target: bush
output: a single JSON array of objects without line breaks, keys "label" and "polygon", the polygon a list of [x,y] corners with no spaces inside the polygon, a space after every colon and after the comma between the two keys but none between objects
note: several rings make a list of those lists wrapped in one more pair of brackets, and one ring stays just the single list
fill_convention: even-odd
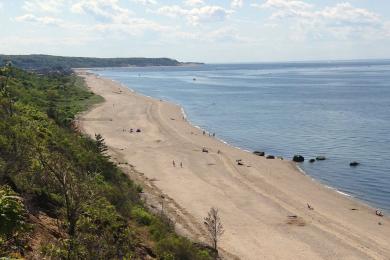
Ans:
[{"label": "bush", "polygon": [[0,187],[0,237],[6,238],[12,235],[17,232],[25,229],[26,225],[25,219],[26,215],[25,209],[20,197],[18,197],[16,193],[12,191],[12,189],[8,186]]},{"label": "bush", "polygon": [[25,222],[26,216],[26,211],[23,204],[21,200],[13,190],[8,186],[0,186],[0,257],[9,257],[9,259],[13,259],[13,255],[15,256],[20,255],[24,248],[23,244],[25,243],[24,236],[27,230],[27,223]]},{"label": "bush", "polygon": [[153,217],[153,216],[140,206],[136,206],[132,209],[131,213],[131,217],[136,220],[137,223],[148,226],[152,223]]},{"label": "bush", "polygon": [[157,254],[160,259],[169,260],[173,259],[188,260],[205,260],[212,259],[206,250],[198,250],[188,239],[177,236],[173,234],[166,237],[158,242],[157,247]]},{"label": "bush", "polygon": [[151,233],[154,240],[158,241],[164,238],[170,234],[170,233],[174,233],[174,225],[172,221],[165,215],[163,215],[158,218],[155,218],[149,228],[150,232]]},{"label": "bush", "polygon": [[85,206],[82,215],[78,221],[77,226],[78,234],[76,244],[78,244],[80,253],[78,256],[82,259],[114,259],[117,257],[122,257],[125,255],[130,255],[134,249],[133,240],[134,240],[132,231],[128,228],[127,223],[117,212],[114,206],[109,203],[105,198],[98,198],[93,204]]}]

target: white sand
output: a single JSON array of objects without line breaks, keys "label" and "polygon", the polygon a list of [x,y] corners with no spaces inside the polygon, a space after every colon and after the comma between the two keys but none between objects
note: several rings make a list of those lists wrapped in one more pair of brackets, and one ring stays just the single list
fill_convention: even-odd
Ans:
[{"label": "white sand", "polygon": [[[205,241],[205,232],[202,226],[203,220],[211,206],[218,207],[225,230],[220,245],[225,258],[258,259],[390,259],[390,218],[376,216],[373,209],[321,185],[298,171],[292,161],[269,160],[227,145],[210,136],[203,136],[201,131],[183,120],[180,107],[134,93],[112,81],[78,71],[85,79],[90,89],[105,98],[105,102],[82,116],[81,125],[83,131],[92,136],[96,133],[102,134],[118,162],[127,162],[135,166],[136,171],[143,173],[144,186],[165,193],[165,206],[170,215],[176,217],[177,226],[183,229],[194,239]],[[129,133],[129,128],[142,129],[142,133]],[[238,166],[235,159],[242,159],[245,165]],[[202,153],[202,147],[208,147],[209,153]],[[313,206],[314,210],[307,209],[307,203]],[[297,219],[288,218],[292,215],[297,215]],[[176,163],[176,168],[171,164],[174,159]]]}]

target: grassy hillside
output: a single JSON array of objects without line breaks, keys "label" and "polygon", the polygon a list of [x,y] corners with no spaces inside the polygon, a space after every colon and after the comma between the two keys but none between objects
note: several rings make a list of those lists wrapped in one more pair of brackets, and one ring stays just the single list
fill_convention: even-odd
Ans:
[{"label": "grassy hillside", "polygon": [[27,70],[33,70],[41,72],[50,71],[68,71],[72,68],[85,68],[108,67],[116,67],[139,66],[177,66],[183,64],[176,60],[165,58],[96,58],[74,57],[68,57],[44,55],[0,55],[0,66],[4,66],[6,62],[11,61],[14,66]]},{"label": "grassy hillside", "polygon": [[103,138],[99,135],[93,140],[76,131],[72,121],[75,115],[102,99],[86,89],[82,81],[74,75],[56,75],[40,76],[7,66],[0,69],[0,257],[26,258],[79,259],[143,259],[147,258],[170,259],[211,259],[211,251],[197,247],[190,241],[175,234],[172,223],[168,218],[154,215],[146,210],[140,199],[141,187],[135,184],[109,160]]}]

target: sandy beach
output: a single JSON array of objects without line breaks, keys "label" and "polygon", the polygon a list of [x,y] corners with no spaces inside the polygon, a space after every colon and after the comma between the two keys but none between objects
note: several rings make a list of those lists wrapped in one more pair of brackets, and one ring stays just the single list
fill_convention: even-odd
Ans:
[{"label": "sandy beach", "polygon": [[[195,240],[206,241],[206,233],[202,225],[203,220],[211,206],[218,207],[225,231],[220,243],[222,255],[228,259],[390,259],[390,221],[388,217],[380,217],[375,214],[375,210],[355,200],[343,195],[316,182],[298,170],[294,162],[278,159],[270,160],[228,145],[192,126],[183,116],[179,106],[135,93],[115,82],[78,70],[77,73],[85,79],[88,86],[93,92],[103,97],[106,101],[80,116],[79,123],[81,130],[92,136],[99,132],[105,139],[113,158],[130,177],[142,184],[150,202],[156,204],[156,198],[163,196],[165,213],[175,219],[177,230]],[[243,165],[237,165],[238,158],[242,160]],[[208,152],[202,152],[202,148],[207,148]],[[311,205],[313,209],[309,209],[307,204]],[[131,127],[135,132],[130,133]],[[137,134],[136,129],[142,130]]]}]

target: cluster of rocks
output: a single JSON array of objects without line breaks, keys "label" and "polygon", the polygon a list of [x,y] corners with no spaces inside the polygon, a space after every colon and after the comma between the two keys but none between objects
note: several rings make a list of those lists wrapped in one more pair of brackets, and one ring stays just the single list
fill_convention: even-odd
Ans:
[{"label": "cluster of rocks", "polygon": [[[259,151],[254,151],[253,154],[264,157],[264,155],[266,159],[275,159],[276,157],[272,155],[266,155],[265,152]],[[301,163],[305,161],[305,160],[304,156],[297,154],[293,156],[292,161],[299,163]],[[313,158],[312,157],[309,161],[310,163],[314,163],[316,161],[323,161],[328,159],[324,156],[320,155]],[[355,167],[359,165],[360,165],[360,163],[356,161],[354,161],[349,164],[351,167]]]},{"label": "cluster of rocks", "polygon": [[273,155],[266,155],[265,152],[259,151],[254,151],[253,154],[256,154],[254,155],[265,157],[267,159],[274,159],[277,158]]},{"label": "cluster of rocks", "polygon": [[[327,159],[325,156],[317,156],[316,158],[311,158],[309,161],[310,163],[314,163],[316,161],[323,161]],[[299,162],[304,162],[305,159],[304,158],[302,155],[294,155],[293,157],[293,161],[296,162],[301,163]],[[356,161],[353,161],[352,163],[351,161],[349,165],[352,167],[355,167],[359,165],[360,165],[360,163]]]}]

